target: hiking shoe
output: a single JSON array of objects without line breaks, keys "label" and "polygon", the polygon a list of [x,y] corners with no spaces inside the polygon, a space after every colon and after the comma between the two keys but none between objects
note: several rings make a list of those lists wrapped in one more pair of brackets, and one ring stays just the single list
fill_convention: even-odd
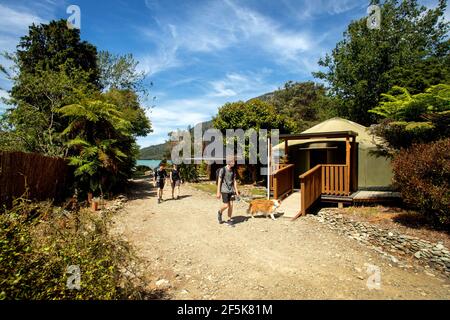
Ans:
[{"label": "hiking shoe", "polygon": [[161,200],[162,199],[158,198],[158,204],[160,204]]},{"label": "hiking shoe", "polygon": [[219,224],[222,224],[223,222],[222,218],[222,214],[219,210],[217,213],[217,216]]}]

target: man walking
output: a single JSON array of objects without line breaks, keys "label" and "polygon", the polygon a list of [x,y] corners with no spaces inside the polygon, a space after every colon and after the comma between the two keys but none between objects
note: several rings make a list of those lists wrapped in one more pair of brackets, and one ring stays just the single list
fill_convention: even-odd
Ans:
[{"label": "man walking", "polygon": [[158,200],[158,204],[163,200],[162,198],[165,181],[167,177],[167,173],[165,169],[164,168],[164,164],[161,162],[158,169],[157,168],[154,174],[155,185],[158,189],[158,194],[157,192]]},{"label": "man walking", "polygon": [[217,195],[216,195],[218,199],[222,198],[223,205],[220,208],[218,212],[218,220],[221,225],[223,222],[222,215],[223,211],[228,210],[228,219],[226,223],[229,226],[234,227],[232,219],[233,204],[234,196],[239,194],[237,186],[236,176],[234,168],[235,164],[234,158],[227,158],[227,165],[220,169],[218,177],[217,188]]}]

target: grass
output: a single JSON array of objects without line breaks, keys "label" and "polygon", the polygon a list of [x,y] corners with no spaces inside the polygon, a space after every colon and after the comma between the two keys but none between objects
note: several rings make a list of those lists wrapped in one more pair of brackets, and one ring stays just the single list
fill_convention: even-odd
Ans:
[{"label": "grass", "polygon": [[208,193],[215,194],[217,190],[217,188],[215,184],[207,183],[193,183],[192,186],[197,189]]},{"label": "grass", "polygon": [[[266,194],[266,190],[265,188],[261,188],[255,187],[252,185],[242,185],[238,188],[240,188],[241,194],[246,194],[254,197],[258,197],[265,196]],[[199,190],[212,194],[216,194],[217,188],[217,187],[215,183],[207,182],[198,182],[200,183],[195,183],[191,184],[192,186],[198,190]]]}]

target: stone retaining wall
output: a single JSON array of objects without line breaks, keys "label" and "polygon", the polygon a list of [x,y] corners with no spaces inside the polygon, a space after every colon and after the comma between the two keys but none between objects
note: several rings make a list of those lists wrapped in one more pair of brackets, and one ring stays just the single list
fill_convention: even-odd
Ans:
[{"label": "stone retaining wall", "polygon": [[450,276],[450,251],[439,242],[434,243],[411,236],[401,234],[397,232],[378,228],[369,223],[356,221],[337,213],[335,209],[326,208],[319,211],[315,219],[327,225],[331,228],[356,240],[364,244],[382,248],[388,250],[392,253],[400,254],[404,256],[413,257],[419,261],[443,272]]}]

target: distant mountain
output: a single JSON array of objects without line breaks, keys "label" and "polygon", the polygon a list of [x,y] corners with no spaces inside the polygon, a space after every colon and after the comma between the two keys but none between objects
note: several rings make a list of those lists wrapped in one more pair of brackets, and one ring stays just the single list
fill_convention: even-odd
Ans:
[{"label": "distant mountain", "polygon": [[256,100],[256,99],[267,102],[271,100],[273,98],[275,91],[273,92],[266,93],[260,96],[253,98],[252,98],[247,101]]},{"label": "distant mountain", "polygon": [[160,144],[150,146],[140,150],[140,154],[139,159],[142,160],[162,160],[167,152],[169,147],[169,143],[168,142]]},{"label": "distant mountain", "polygon": [[[169,150],[169,144],[170,143],[166,142],[165,143],[154,145],[144,148],[140,149],[140,153],[139,158],[141,160],[162,160],[167,154]],[[213,127],[213,122],[214,121],[210,120],[208,121],[200,123],[202,124],[202,133],[203,133],[207,130]],[[193,134],[194,128],[190,127],[189,129],[191,134],[192,136]]]}]

